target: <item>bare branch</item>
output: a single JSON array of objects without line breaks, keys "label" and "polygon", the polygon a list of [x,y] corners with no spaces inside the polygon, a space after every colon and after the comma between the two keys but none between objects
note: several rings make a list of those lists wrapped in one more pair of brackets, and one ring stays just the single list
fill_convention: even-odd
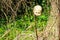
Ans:
[{"label": "bare branch", "polygon": [[2,8],[1,10],[4,14],[6,18],[7,22],[8,20],[8,18],[6,14]]}]

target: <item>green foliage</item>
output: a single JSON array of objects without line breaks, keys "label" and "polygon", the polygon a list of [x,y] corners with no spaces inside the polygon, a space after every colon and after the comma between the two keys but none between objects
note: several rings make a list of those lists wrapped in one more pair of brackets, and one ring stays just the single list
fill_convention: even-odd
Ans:
[{"label": "green foliage", "polygon": [[[9,38],[9,40],[11,40],[15,38],[18,33],[22,34],[25,33],[25,35],[29,34],[34,33],[34,26],[27,31],[26,30],[32,23],[33,22],[34,24],[34,18],[33,11],[32,11],[34,6],[38,4],[42,6],[43,10],[42,11],[42,15],[37,17],[37,24],[36,24],[38,29],[40,30],[38,31],[42,31],[44,28],[45,26],[46,28],[47,21],[49,16],[50,6],[49,1],[47,4],[47,0],[37,0],[39,1],[35,0],[30,0],[32,1],[26,1],[29,2],[29,3],[25,3],[21,4],[21,5],[18,10],[17,12],[17,16],[14,22],[11,22],[7,24],[5,19],[6,18],[2,16],[2,18],[0,18],[0,36],[2,36],[4,34],[5,30],[9,29],[13,30],[8,34],[7,33],[6,37]],[[35,38],[31,37],[29,37],[31,38],[27,37],[23,40],[30,40],[28,39],[33,40]],[[5,40],[5,38],[4,38],[0,40]],[[0,8],[1,10],[1,5]],[[21,39],[22,40],[22,36]],[[32,3],[30,3],[30,2],[31,2]],[[0,14],[0,16],[1,16],[1,15]],[[9,16],[8,15],[8,17],[9,17]],[[10,36],[7,36],[8,35]]]}]

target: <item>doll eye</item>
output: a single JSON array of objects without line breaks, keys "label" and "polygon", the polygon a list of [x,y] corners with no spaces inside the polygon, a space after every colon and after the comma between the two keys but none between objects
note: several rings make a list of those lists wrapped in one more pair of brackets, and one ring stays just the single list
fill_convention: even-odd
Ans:
[{"label": "doll eye", "polygon": [[38,13],[37,11],[36,13]]}]

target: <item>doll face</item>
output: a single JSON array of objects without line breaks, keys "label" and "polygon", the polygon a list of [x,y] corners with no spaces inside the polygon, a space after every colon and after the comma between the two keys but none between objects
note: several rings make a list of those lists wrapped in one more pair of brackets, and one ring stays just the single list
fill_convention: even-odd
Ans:
[{"label": "doll face", "polygon": [[35,6],[33,10],[34,14],[34,15],[38,16],[41,15],[42,7],[38,5],[36,6]]},{"label": "doll face", "polygon": [[38,16],[42,14],[41,13],[40,10],[36,10],[35,12],[34,10],[34,15]]}]

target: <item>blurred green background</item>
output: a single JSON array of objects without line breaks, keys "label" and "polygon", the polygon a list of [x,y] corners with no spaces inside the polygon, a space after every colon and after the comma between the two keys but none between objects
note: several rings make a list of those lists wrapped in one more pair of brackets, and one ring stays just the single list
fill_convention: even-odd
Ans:
[{"label": "blurred green background", "polygon": [[[14,21],[11,19],[11,20],[9,20],[9,22],[7,23],[7,21],[3,13],[1,10],[2,9],[2,6],[0,6],[0,37],[2,37],[4,34],[6,30],[9,30],[10,29],[11,31],[6,35],[3,38],[0,38],[1,40],[13,40],[16,37],[17,34],[29,35],[30,34],[36,33],[34,32],[34,16],[33,16],[33,8],[35,5],[39,5],[42,6],[42,13],[41,16],[39,16],[37,17],[37,24],[36,24],[39,31],[42,31],[44,29],[44,27],[46,27],[47,21],[50,13],[49,12],[50,11],[50,3],[49,3],[49,0],[26,0],[26,2],[21,2],[21,6],[19,8],[17,12],[17,16],[16,16]],[[35,40],[35,38],[32,37],[29,37],[27,36],[27,37],[23,36],[20,38],[20,40],[29,40],[30,39],[30,40]],[[12,0],[13,3],[14,3],[14,6],[16,4],[17,1],[19,1],[19,0]],[[7,15],[8,19],[10,18],[11,15],[10,13]],[[32,27],[29,26],[32,25]],[[32,35],[35,36],[35,35]],[[0,1],[1,2],[1,1]],[[13,7],[13,6],[12,6]],[[24,37],[24,38],[23,37]],[[24,38],[25,38],[25,39]]]}]

